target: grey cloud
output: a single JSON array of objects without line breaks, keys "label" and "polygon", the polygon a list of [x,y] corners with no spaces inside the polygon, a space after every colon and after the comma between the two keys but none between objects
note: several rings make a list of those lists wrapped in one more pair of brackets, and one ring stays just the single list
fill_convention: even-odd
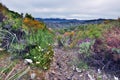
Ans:
[{"label": "grey cloud", "polygon": [[49,17],[53,17],[66,18],[70,18],[85,19],[102,18],[118,18],[116,17],[120,16],[120,8],[119,6],[120,0],[33,0],[35,1],[31,0],[23,0],[25,1],[19,0],[1,0],[3,4],[4,4],[12,10],[13,10],[17,11],[21,13],[21,12],[26,13],[31,13],[33,16],[38,17],[44,17],[42,18]]}]

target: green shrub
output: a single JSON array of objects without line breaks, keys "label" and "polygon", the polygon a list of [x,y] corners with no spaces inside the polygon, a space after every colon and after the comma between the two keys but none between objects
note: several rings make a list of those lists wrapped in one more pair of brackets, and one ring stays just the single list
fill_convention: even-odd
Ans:
[{"label": "green shrub", "polygon": [[54,50],[53,52],[52,47],[50,44],[49,46],[45,48],[41,48],[41,46],[38,46],[34,49],[30,50],[30,53],[28,54],[26,54],[25,58],[28,58],[33,60],[35,66],[39,67],[40,68],[45,70],[49,68],[50,66],[50,62],[52,61]]},{"label": "green shrub", "polygon": [[[12,55],[17,56],[19,57],[22,50],[24,50],[26,45],[21,43],[12,43],[10,46],[9,50],[8,48],[8,53],[9,51]],[[22,54],[21,56],[23,56]]]},{"label": "green shrub", "polygon": [[26,54],[25,58],[28,58],[33,60],[35,66],[39,67],[43,69],[48,69],[50,65],[51,59],[52,61],[53,53],[54,53],[52,49],[53,37],[53,35],[46,30],[39,30],[35,32],[33,30],[27,37],[27,44],[33,44],[31,45],[35,44],[36,46],[36,48],[29,50],[31,51],[27,54]]},{"label": "green shrub", "polygon": [[80,49],[79,50],[80,53],[86,54],[86,56],[89,56],[91,52],[91,47],[94,43],[96,41],[92,40],[92,41],[87,42],[89,41],[85,42],[82,42],[79,46]]},{"label": "green shrub", "polygon": [[53,39],[53,34],[52,34],[46,30],[39,30],[35,32],[33,31],[32,30],[30,34],[28,34],[27,38],[26,36],[27,44],[35,44],[41,46],[43,48],[47,47],[48,45],[53,43],[54,42]]},{"label": "green shrub", "polygon": [[85,69],[85,70],[89,68],[89,67],[86,62],[82,61],[79,61],[78,66],[79,69]]}]

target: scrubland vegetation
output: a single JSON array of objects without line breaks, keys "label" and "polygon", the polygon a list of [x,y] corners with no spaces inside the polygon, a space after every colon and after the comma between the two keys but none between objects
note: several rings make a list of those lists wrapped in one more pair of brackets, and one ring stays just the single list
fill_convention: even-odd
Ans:
[{"label": "scrubland vegetation", "polygon": [[[31,65],[38,67],[40,69],[47,70],[49,67],[53,57],[53,53],[54,53],[52,45],[54,41],[53,42],[53,38],[54,34],[50,32],[48,28],[46,28],[45,24],[34,19],[31,15],[27,14],[24,16],[17,13],[18,12],[11,11],[0,3],[0,20],[1,18],[0,27],[0,41],[1,45],[0,45],[2,49],[3,49],[8,53],[9,53],[11,57],[10,58],[11,60],[20,59],[31,59],[33,63]],[[8,70],[7,72],[1,71],[0,71],[2,76],[0,76],[1,79],[3,79],[4,73],[8,74],[9,76],[7,79],[8,80],[18,79],[16,78],[12,78],[18,75],[19,74],[14,74],[14,76],[13,77],[11,76],[10,77],[9,73],[12,69],[10,69],[15,67],[16,66],[12,66],[12,62],[10,65],[7,65],[11,67],[0,66],[0,70],[1,69],[4,67],[5,67],[5,71]],[[17,76],[18,78],[24,73],[21,69],[19,76]],[[5,52],[4,54],[6,54]]]},{"label": "scrubland vegetation", "polygon": [[101,70],[116,76],[120,77],[119,72],[120,74],[119,70],[120,68],[118,67],[120,64],[119,65],[120,56],[119,58],[120,51],[119,53],[120,47],[120,35],[119,37],[120,31],[120,24],[119,19],[117,20],[109,21],[105,21],[101,24],[92,24],[84,25],[76,27],[73,29],[68,29],[68,31],[64,30],[66,29],[60,30],[59,29],[60,33],[59,36],[61,36],[61,40],[60,40],[62,44],[63,44],[65,48],[73,49],[77,49],[78,51],[80,60],[84,61],[82,62],[80,62],[80,65],[78,60],[78,67],[86,68],[87,65],[87,68],[93,67]]},{"label": "scrubland vegetation", "polygon": [[[44,72],[50,69],[50,65],[53,61],[53,58],[55,54],[54,52],[54,48],[66,50],[74,50],[74,52],[77,52],[78,58],[73,65],[75,64],[79,69],[83,69],[87,70],[92,68],[99,69],[104,72],[109,74],[114,75],[119,78],[120,78],[120,30],[120,19],[104,21],[102,24],[86,24],[75,27],[71,27],[66,29],[62,28],[63,29],[55,29],[47,28],[45,24],[34,19],[30,14],[26,14],[24,17],[23,14],[19,14],[16,12],[10,10],[4,6],[0,3],[0,55],[0,61],[1,59],[0,66],[0,79],[3,80],[16,80],[24,78],[27,79],[31,79],[24,75],[26,75],[30,76],[31,75],[30,68],[34,69]],[[32,61],[30,63],[28,60],[28,65],[23,64],[25,59],[28,59]],[[39,76],[42,74],[36,74]],[[5,64],[3,61],[5,61],[6,60]],[[20,66],[24,66],[25,67],[20,67]],[[36,71],[31,70],[34,72]],[[17,71],[17,73],[14,72]],[[16,69],[19,68],[21,69]]]}]

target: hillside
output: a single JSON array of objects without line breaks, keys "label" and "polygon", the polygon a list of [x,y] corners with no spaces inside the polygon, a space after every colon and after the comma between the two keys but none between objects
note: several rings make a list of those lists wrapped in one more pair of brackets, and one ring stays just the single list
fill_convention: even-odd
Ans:
[{"label": "hillside", "polygon": [[[22,13],[20,14],[18,13],[10,10],[1,3],[0,4],[0,61],[1,59],[0,66],[0,80],[2,79],[3,80],[15,80],[25,76],[23,75],[32,71],[32,68],[28,65],[32,63],[32,66],[37,67],[37,69],[45,70],[49,69],[49,67],[53,57],[53,53],[54,53],[52,49],[53,49],[52,45],[53,41],[53,34],[45,25],[45,24],[34,19],[30,14],[26,13],[24,17]],[[5,59],[2,58],[5,57]],[[49,55],[48,53],[49,51]],[[18,67],[18,71],[17,69]],[[9,56],[6,56],[7,55]]]},{"label": "hillside", "polygon": [[45,23],[47,27],[54,28],[67,28],[74,27],[87,24],[100,24],[105,22],[103,21],[109,20],[113,20],[111,19],[99,19],[87,20],[83,20],[71,19],[67,19],[53,18],[37,18],[35,19],[41,21]]},{"label": "hillside", "polygon": [[31,14],[27,13],[23,17],[23,13],[19,14],[19,13],[11,10],[5,6],[1,3],[0,4],[0,80],[119,80],[120,78],[120,18],[119,18],[115,20],[111,19],[81,20],[71,19],[73,20],[63,19],[57,19],[59,18],[53,19],[48,19],[34,18]]}]

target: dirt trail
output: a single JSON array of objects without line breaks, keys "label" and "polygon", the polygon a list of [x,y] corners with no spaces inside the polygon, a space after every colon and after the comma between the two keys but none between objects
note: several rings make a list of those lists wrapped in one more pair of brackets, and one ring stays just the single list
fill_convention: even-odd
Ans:
[{"label": "dirt trail", "polygon": [[62,49],[55,48],[54,51],[55,52],[54,55],[53,63],[51,64],[51,68],[50,69],[47,73],[46,80],[49,80],[47,79],[52,80],[70,80],[75,78],[79,78],[79,75],[74,75],[77,74],[79,73],[74,70],[72,64],[71,66],[72,62],[72,58],[73,60],[76,54],[75,52],[74,54],[72,50],[66,51]]},{"label": "dirt trail", "polygon": [[[66,50],[59,48],[54,48],[54,55],[53,62],[52,62],[49,70],[44,73],[42,77],[41,78],[40,74],[35,74],[38,75],[35,80],[43,80],[44,77],[45,79],[46,80],[120,80],[116,78],[116,79],[112,76],[106,74],[100,71],[96,71],[92,69],[84,70],[76,68],[78,67],[72,66],[78,63],[77,61],[76,61],[78,57],[78,53],[77,51],[79,50],[74,49],[70,49]],[[1,58],[0,61],[1,59],[0,66],[1,68],[3,64],[5,67],[5,64],[7,64],[9,60],[7,59],[10,59],[6,56],[8,58]],[[19,68],[21,71],[21,67],[24,68],[21,61],[19,62],[21,63],[17,64],[21,66],[15,68],[18,70]],[[26,76],[21,79],[22,80],[30,79],[30,75],[24,75]]]},{"label": "dirt trail", "polygon": [[55,54],[54,52],[54,58],[50,68],[48,72],[46,73],[45,80],[118,80],[113,78],[115,77],[108,75],[106,75],[106,74],[99,71],[92,70],[92,69],[81,71],[83,69],[79,70],[76,70],[78,69],[73,66],[75,63],[75,61],[74,60],[78,58],[78,54],[77,50],[71,50],[73,49],[69,50],[64,50],[59,48],[55,48],[54,50]]}]

